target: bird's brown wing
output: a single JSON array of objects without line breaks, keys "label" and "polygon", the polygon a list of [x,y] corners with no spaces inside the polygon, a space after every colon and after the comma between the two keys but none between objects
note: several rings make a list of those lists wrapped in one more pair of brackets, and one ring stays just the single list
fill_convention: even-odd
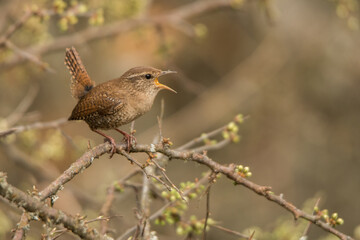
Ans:
[{"label": "bird's brown wing", "polygon": [[103,116],[113,114],[123,107],[124,103],[120,98],[116,96],[110,96],[105,92],[95,94],[91,94],[91,96],[85,96],[84,98],[80,99],[78,103],[75,107],[69,119],[70,120],[83,120],[88,119],[94,117]]},{"label": "bird's brown wing", "polygon": [[91,80],[84,66],[78,53],[74,47],[70,48],[67,48],[66,51],[65,63],[69,70],[71,75],[72,75],[72,78],[70,86],[72,96],[76,99],[80,99],[86,95],[95,85],[95,82]]}]

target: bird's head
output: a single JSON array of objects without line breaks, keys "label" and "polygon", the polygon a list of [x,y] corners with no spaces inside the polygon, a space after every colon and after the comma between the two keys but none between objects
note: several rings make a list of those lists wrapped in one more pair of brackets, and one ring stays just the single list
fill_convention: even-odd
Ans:
[{"label": "bird's head", "polygon": [[177,73],[174,71],[169,71],[171,70],[164,71],[151,67],[136,67],[129,70],[123,74],[122,78],[126,79],[132,86],[136,91],[143,92],[150,95],[156,95],[160,90],[165,89],[169,90],[175,93],[176,93],[176,91],[169,87],[159,82],[158,78],[164,75],[166,75],[172,73]]}]

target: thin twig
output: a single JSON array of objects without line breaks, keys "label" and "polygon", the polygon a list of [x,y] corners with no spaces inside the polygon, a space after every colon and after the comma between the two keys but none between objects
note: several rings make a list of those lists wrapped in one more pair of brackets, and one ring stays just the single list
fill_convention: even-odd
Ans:
[{"label": "thin twig", "polygon": [[[189,149],[195,145],[199,143],[201,143],[205,140],[216,136],[222,133],[228,126],[228,124],[211,131],[207,133],[202,134],[199,137],[195,138],[184,144],[179,147],[178,147],[175,149],[179,151],[181,150],[185,150]],[[210,150],[205,147],[209,145],[206,145],[206,146],[201,146],[205,148],[205,149],[201,149],[201,147],[193,149],[191,150],[194,151],[201,152],[204,150]],[[224,140],[219,143],[213,148],[210,149],[216,149],[223,147],[220,145],[222,144],[226,144],[224,141]],[[249,118],[249,116],[245,116],[244,115],[243,120],[245,120]]]},{"label": "thin twig", "polygon": [[[308,222],[307,226],[305,228],[301,238],[299,239],[306,239],[307,237],[307,235],[311,225],[311,222]],[[314,206],[314,208],[318,207],[320,200],[320,198],[318,198]]]},{"label": "thin twig", "polygon": [[29,61],[34,63],[39,66],[40,66],[41,69],[45,70],[50,73],[54,73],[56,72],[53,68],[49,66],[49,64],[42,61],[36,56],[30,53],[25,51],[18,47],[13,43],[11,41],[7,40],[6,42],[5,40],[5,46],[12,51],[23,58],[29,60]]},{"label": "thin twig", "polygon": [[14,134],[19,133],[25,131],[37,129],[57,128],[69,122],[67,120],[66,118],[61,118],[56,120],[48,122],[38,122],[33,124],[20,126],[14,127],[6,130],[0,131],[0,138],[5,137],[11,134]]},{"label": "thin twig", "polygon": [[[38,87],[36,84],[35,86],[31,86],[25,96],[21,101],[17,107],[15,109],[6,119],[7,127],[11,127],[17,123],[23,117],[25,113],[29,108],[32,104],[34,100],[37,95],[38,91]],[[1,133],[0,131],[0,135],[1,137]]]},{"label": "thin twig", "polygon": [[[250,239],[251,236],[248,236],[239,232],[217,225],[212,225],[214,224],[210,225],[212,227],[223,231],[239,237],[246,239]],[[256,239],[251,239],[254,240]]]},{"label": "thin twig", "polygon": [[135,163],[139,168],[143,170],[144,173],[148,176],[146,171],[144,170],[144,166],[135,159],[128,154],[125,150],[121,149],[120,148],[119,153],[124,156],[129,160],[131,164]]},{"label": "thin twig", "polygon": [[151,159],[151,160],[157,167],[160,171],[164,178],[168,181],[172,188],[176,190],[179,194],[183,201],[186,201],[184,202],[188,203],[187,199],[184,196],[181,190],[179,190],[176,186],[170,179],[166,174],[165,171],[165,169],[163,168],[157,163],[155,159]]},{"label": "thin twig", "polygon": [[207,197],[206,200],[206,214],[204,223],[203,234],[203,240],[206,240],[206,229],[208,224],[208,220],[210,213],[210,193],[211,187],[212,185],[210,184],[207,189],[206,192]]},{"label": "thin twig", "polygon": [[216,150],[220,149],[224,147],[230,143],[231,143],[231,140],[229,139],[223,139],[223,140],[214,144],[210,144],[202,146],[192,149],[189,150],[193,152],[200,153],[204,151],[215,150]]},{"label": "thin twig", "polygon": [[180,146],[175,149],[179,151],[188,149],[193,146],[204,141],[206,139],[215,136],[225,130],[227,126],[227,124],[223,126],[208,133],[202,134],[202,135],[198,137],[193,139],[194,140],[189,141],[183,145]]},{"label": "thin twig", "polygon": [[[168,202],[149,217],[149,221],[153,221],[154,220],[163,214],[164,211],[169,207],[173,206],[176,202]],[[185,191],[184,192],[185,197],[186,196],[192,192],[199,187],[199,186],[207,181],[209,176],[210,176],[210,172],[208,172],[198,181],[196,183],[194,188],[193,189],[189,189]],[[125,231],[122,235],[117,238],[116,240],[122,240],[127,239],[130,235],[131,234],[136,231],[137,226],[138,225],[134,226]]]},{"label": "thin twig", "polygon": [[[114,200],[114,193],[115,189],[114,184],[108,188],[107,191],[106,199],[100,211],[100,216],[104,216],[105,217],[109,216],[110,209],[112,204]],[[103,221],[102,223],[101,221],[100,233],[102,234],[106,234],[107,230],[107,221]]]},{"label": "thin twig", "polygon": [[10,26],[8,28],[1,38],[0,41],[0,48],[12,35],[26,23],[32,16],[40,14],[39,13],[39,11],[26,11],[24,15],[16,22]]}]

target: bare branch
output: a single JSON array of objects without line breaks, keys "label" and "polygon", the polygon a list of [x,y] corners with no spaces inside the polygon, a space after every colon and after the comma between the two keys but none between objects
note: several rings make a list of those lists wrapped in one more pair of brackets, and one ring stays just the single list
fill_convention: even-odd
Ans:
[{"label": "bare branch", "polygon": [[94,159],[99,157],[107,152],[111,149],[110,145],[104,144],[103,143],[102,147],[96,147],[87,152],[81,157],[73,163],[72,163],[70,167],[54,181],[43,190],[39,193],[40,199],[43,200],[51,196],[56,194],[62,187],[62,186],[91,165]]},{"label": "bare branch", "polygon": [[33,124],[20,126],[14,127],[6,130],[0,131],[0,138],[5,137],[11,134],[14,134],[19,133],[25,131],[37,129],[56,128],[57,128],[68,123],[67,119],[65,118],[61,118],[56,120],[48,122],[37,122]]},{"label": "bare branch", "polygon": [[16,230],[12,239],[13,240],[20,240],[25,239],[25,235],[27,230],[28,230],[29,226],[29,217],[27,213],[25,212],[23,212],[21,216],[20,220],[16,227]]},{"label": "bare branch", "polygon": [[32,62],[39,66],[41,69],[46,70],[46,71],[51,73],[55,73],[56,71],[52,68],[45,62],[41,61],[38,57],[30,53],[23,50],[18,47],[13,43],[11,41],[7,40],[6,42],[5,40],[5,46],[9,49],[11,50],[19,56]]},{"label": "bare branch", "polygon": [[37,11],[26,11],[26,13],[16,22],[10,26],[8,28],[1,38],[0,41],[0,48],[16,31],[22,27],[29,18],[35,15],[39,14],[39,12]]},{"label": "bare branch", "polygon": [[75,234],[82,238],[87,239],[107,239],[102,235],[101,235],[95,230],[87,227],[83,221],[84,220],[77,219],[59,210],[50,207],[44,204],[39,200],[29,195],[14,187],[7,183],[6,178],[6,174],[0,171],[0,195],[10,201],[14,203],[19,207],[24,208],[26,211],[31,212],[38,214],[39,218],[46,222],[49,220],[56,224],[63,224],[66,228],[70,230]]},{"label": "bare branch", "polygon": [[[17,107],[15,109],[6,119],[6,123],[7,127],[10,127],[17,123],[24,115],[26,111],[27,111],[32,104],[36,96],[38,91],[38,87],[36,86],[30,88],[25,96],[21,101]],[[1,137],[1,133],[0,135]]]},{"label": "bare branch", "polygon": [[[127,180],[140,173],[141,173],[141,171],[137,169],[136,170],[130,173],[126,176],[120,180],[108,187],[107,192],[106,199],[100,211],[100,216],[106,217],[110,217],[109,216],[110,209],[114,199],[115,185],[117,184],[121,185],[125,185]],[[107,230],[107,222],[109,221],[102,221],[101,224],[100,233],[102,234],[106,234]]]}]

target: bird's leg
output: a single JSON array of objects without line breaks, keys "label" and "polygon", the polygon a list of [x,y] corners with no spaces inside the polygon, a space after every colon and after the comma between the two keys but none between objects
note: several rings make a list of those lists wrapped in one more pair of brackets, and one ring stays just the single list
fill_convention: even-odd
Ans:
[{"label": "bird's leg", "polygon": [[116,152],[116,145],[115,140],[111,137],[95,129],[90,129],[93,131],[101,135],[107,139],[107,141],[108,139],[112,147],[110,152],[111,152],[109,159],[110,157],[111,159]]},{"label": "bird's leg", "polygon": [[131,144],[133,140],[134,141],[136,145],[136,139],[131,133],[131,135],[119,129],[115,128],[115,130],[119,132],[124,136],[124,140],[126,141],[127,145],[127,151],[129,152],[131,148]]}]

